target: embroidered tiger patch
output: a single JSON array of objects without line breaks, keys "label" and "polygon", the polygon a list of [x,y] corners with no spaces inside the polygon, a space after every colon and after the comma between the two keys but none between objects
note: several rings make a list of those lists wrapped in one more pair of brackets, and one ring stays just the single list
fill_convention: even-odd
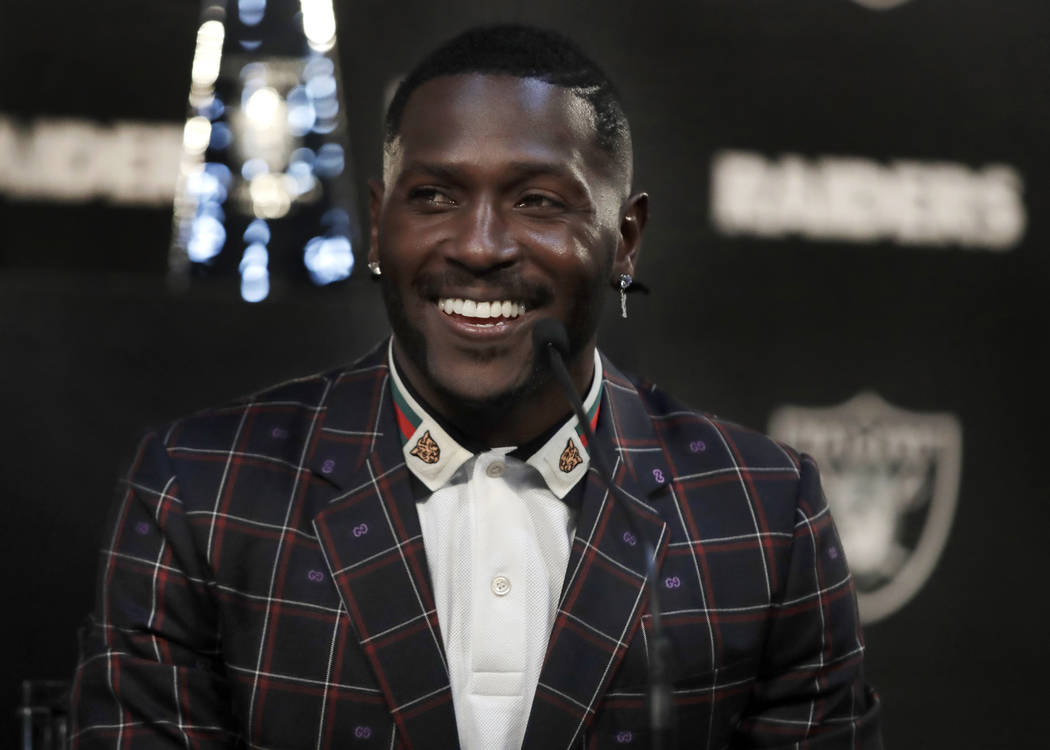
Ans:
[{"label": "embroidered tiger patch", "polygon": [[438,462],[440,458],[440,447],[431,437],[429,430],[426,430],[409,454],[417,457],[425,463],[429,464],[433,464]]},{"label": "embroidered tiger patch", "polygon": [[567,442],[566,446],[559,459],[559,469],[565,473],[569,473],[584,461],[583,460],[571,437]]}]

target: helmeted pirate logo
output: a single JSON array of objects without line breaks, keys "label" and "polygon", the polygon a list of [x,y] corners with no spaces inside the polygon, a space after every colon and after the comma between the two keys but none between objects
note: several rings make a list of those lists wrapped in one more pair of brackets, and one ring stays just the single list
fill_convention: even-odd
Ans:
[{"label": "helmeted pirate logo", "polygon": [[434,464],[438,462],[440,458],[440,446],[433,440],[428,429],[418,440],[414,447],[409,454],[415,456],[427,464]]},{"label": "helmeted pirate logo", "polygon": [[768,431],[774,437],[815,458],[820,467],[823,486],[855,579],[862,620],[868,624],[892,614],[913,597],[927,580],[944,548],[956,507],[961,466],[961,427],[955,415],[912,412],[894,407],[873,393],[862,393],[842,405],[826,408],[781,407],[773,413]]},{"label": "helmeted pirate logo", "polygon": [[559,459],[559,469],[564,473],[569,473],[583,462],[581,455],[575,444],[570,437]]}]

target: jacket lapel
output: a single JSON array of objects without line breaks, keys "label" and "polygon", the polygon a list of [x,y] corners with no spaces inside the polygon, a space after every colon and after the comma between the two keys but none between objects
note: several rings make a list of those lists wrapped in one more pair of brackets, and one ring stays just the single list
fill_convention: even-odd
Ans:
[{"label": "jacket lapel", "polygon": [[623,507],[611,497],[592,466],[588,473],[558,614],[548,646],[524,740],[523,748],[567,748],[577,743],[589,723],[638,626],[646,601],[646,539],[650,540],[659,561],[666,545],[666,526],[653,505],[659,505],[668,474],[651,422],[633,385],[604,359],[606,383],[594,449],[603,451],[619,485],[632,500],[635,528],[629,523]]},{"label": "jacket lapel", "polygon": [[[409,748],[454,748],[459,744],[447,668],[409,472],[405,467],[389,395],[389,375],[383,359],[372,358],[372,373],[345,373],[333,389],[313,453],[314,470],[339,488],[333,499],[314,517],[314,527],[334,581],[361,646],[373,670],[395,723],[399,739]],[[348,449],[348,443],[357,445],[359,450]]]}]

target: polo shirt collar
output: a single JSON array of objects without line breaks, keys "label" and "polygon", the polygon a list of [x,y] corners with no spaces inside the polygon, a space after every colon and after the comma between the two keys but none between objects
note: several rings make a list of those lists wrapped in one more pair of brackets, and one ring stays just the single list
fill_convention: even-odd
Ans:
[{"label": "polo shirt collar", "polygon": [[[392,338],[388,347],[389,368],[392,378],[392,394],[406,466],[432,493],[446,485],[455,472],[475,454],[459,444],[422,405],[404,384],[396,366]],[[553,494],[561,500],[588,471],[590,459],[585,435],[576,415],[572,414],[551,437],[525,461],[538,471]],[[593,379],[583,404],[592,432],[596,425],[603,387],[603,375],[601,358],[595,349]]]}]

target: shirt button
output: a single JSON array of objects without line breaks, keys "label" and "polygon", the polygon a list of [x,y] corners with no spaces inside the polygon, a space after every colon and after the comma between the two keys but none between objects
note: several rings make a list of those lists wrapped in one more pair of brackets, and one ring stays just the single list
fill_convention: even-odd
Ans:
[{"label": "shirt button", "polygon": [[491,585],[491,589],[494,594],[501,597],[507,595],[511,588],[511,581],[505,576],[497,576],[492,579]]},{"label": "shirt button", "polygon": [[504,469],[504,464],[501,462],[492,462],[486,469],[486,473],[489,477],[496,478],[502,476]]}]

